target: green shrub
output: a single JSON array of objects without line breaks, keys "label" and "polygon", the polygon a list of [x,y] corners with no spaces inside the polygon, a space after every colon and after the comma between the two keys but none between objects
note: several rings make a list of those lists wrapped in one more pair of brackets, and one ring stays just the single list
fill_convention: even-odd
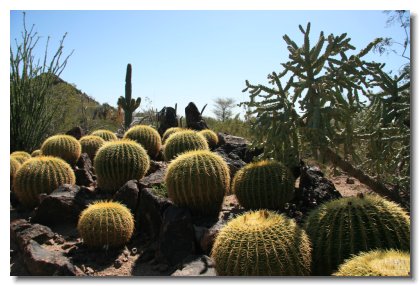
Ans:
[{"label": "green shrub", "polygon": [[155,158],[158,154],[161,149],[162,145],[161,138],[158,132],[153,128],[149,126],[143,125],[136,125],[129,129],[125,134],[123,138],[126,139],[130,139],[135,141],[144,147],[151,158]]},{"label": "green shrub", "polygon": [[68,135],[56,135],[48,138],[44,141],[41,147],[41,151],[43,155],[48,156],[53,156],[61,158],[71,165],[75,165],[81,154],[81,146],[78,140],[72,136]]},{"label": "green shrub", "polygon": [[83,136],[83,137],[79,139],[82,149],[82,153],[87,153],[89,157],[93,160],[95,156],[98,149],[104,144],[105,144],[105,140],[98,136],[93,135],[89,135],[87,136]]},{"label": "green shrub", "polygon": [[183,153],[188,151],[199,150],[208,150],[209,148],[206,140],[204,136],[195,131],[189,130],[185,130],[187,131],[177,132],[169,137],[166,141],[163,152],[165,160],[168,162],[175,158],[179,155]]},{"label": "green shrub", "polygon": [[220,231],[216,239],[212,249],[211,256],[215,262],[215,267],[218,275],[227,276],[296,276],[309,275],[311,266],[311,246],[310,241],[304,230],[299,227],[293,220],[271,211],[263,210],[253,212],[253,211],[241,215],[230,221]]}]

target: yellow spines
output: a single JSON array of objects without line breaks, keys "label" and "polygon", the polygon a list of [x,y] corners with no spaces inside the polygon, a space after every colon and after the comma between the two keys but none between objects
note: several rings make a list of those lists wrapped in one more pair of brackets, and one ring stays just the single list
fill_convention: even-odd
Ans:
[{"label": "yellow spines", "polygon": [[42,153],[40,149],[36,149],[38,150],[34,150],[31,154],[31,157],[35,157],[43,155],[42,154]]},{"label": "yellow spines", "polygon": [[20,165],[19,161],[12,157],[10,157],[10,179],[11,187],[13,188],[14,179],[18,170],[21,166],[21,163]]},{"label": "yellow spines", "polygon": [[153,128],[149,126],[145,125],[137,125],[130,128],[124,135],[123,139],[130,139],[135,141],[144,147],[151,158],[155,158],[158,154],[161,149],[162,145],[161,138],[158,132]]},{"label": "yellow spines", "polygon": [[10,156],[17,160],[20,164],[22,164],[27,160],[31,158],[31,155],[28,153],[24,151],[14,151]]},{"label": "yellow spines", "polygon": [[98,136],[93,135],[89,135],[87,136],[83,136],[83,137],[79,139],[82,149],[82,153],[87,153],[90,159],[93,160],[95,156],[97,151],[105,142],[105,140]]},{"label": "yellow spines", "polygon": [[169,128],[163,133],[162,138],[162,143],[164,144],[169,137],[170,136],[173,134],[175,134],[177,132],[187,130],[187,129],[179,127],[173,127]]},{"label": "yellow spines", "polygon": [[100,130],[96,130],[90,134],[93,135],[98,136],[100,137],[106,141],[113,141],[118,140],[118,137],[112,132],[108,130],[102,129],[98,129]]},{"label": "yellow spines", "polygon": [[55,135],[46,139],[43,143],[41,147],[41,151],[43,155],[48,156],[53,156],[61,158],[71,165],[75,165],[81,154],[81,146],[78,140],[72,136],[68,135]]},{"label": "yellow spines", "polygon": [[188,151],[199,150],[209,150],[207,142],[204,136],[195,131],[191,130],[187,130],[183,131],[180,131],[173,134],[167,139],[163,150],[165,161],[169,162],[170,161],[175,158],[179,155],[183,153]]},{"label": "yellow spines", "polygon": [[219,140],[217,134],[213,131],[209,129],[206,129],[199,131],[199,133],[204,136],[208,144],[210,149],[212,149],[216,147],[218,143]]}]

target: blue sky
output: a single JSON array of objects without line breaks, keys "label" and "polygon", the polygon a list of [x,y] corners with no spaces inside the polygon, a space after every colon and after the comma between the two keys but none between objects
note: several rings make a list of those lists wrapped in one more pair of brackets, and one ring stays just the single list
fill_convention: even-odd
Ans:
[{"label": "blue sky", "polygon": [[[164,106],[174,106],[177,102],[180,115],[189,101],[195,102],[199,109],[207,103],[206,116],[213,116],[212,110],[213,100],[218,97],[232,97],[238,102],[248,100],[248,94],[242,92],[247,78],[252,83],[267,84],[266,76],[273,71],[280,71],[280,63],[288,60],[286,45],[282,37],[285,33],[300,45],[303,39],[297,25],[305,26],[308,21],[312,23],[311,31],[312,41],[316,41],[321,30],[328,34],[332,33],[336,35],[346,32],[352,39],[351,43],[359,50],[364,47],[376,37],[391,37],[402,42],[403,38],[403,30],[396,25],[387,28],[385,23],[388,16],[381,11],[270,11],[26,11],[27,26],[34,24],[39,35],[43,37],[39,43],[39,53],[41,57],[47,35],[51,37],[51,50],[56,49],[59,41],[64,33],[69,33],[64,44],[66,54],[75,50],[61,76],[65,81],[76,84],[78,88],[102,103],[108,103],[116,107],[117,98],[124,93],[124,81],[127,62],[133,65],[133,97],[143,97],[142,108],[146,107],[145,97],[150,98],[152,107],[160,109]],[[10,39],[13,48],[15,38],[19,39],[22,28],[22,11],[11,11]],[[371,59],[387,63],[388,70],[396,70],[407,61],[398,56],[392,55],[385,56],[371,55]]]}]

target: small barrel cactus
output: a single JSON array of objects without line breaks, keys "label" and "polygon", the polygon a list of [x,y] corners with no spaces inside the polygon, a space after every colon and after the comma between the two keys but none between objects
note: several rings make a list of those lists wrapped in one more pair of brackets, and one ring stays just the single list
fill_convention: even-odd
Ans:
[{"label": "small barrel cactus", "polygon": [[115,247],[121,246],[127,243],[130,239],[134,230],[134,223],[133,216],[128,208],[121,204],[116,202],[98,201],[88,206],[80,215],[77,227],[79,233],[83,241],[83,243],[92,248],[100,248],[104,246]]},{"label": "small barrel cactus", "polygon": [[19,201],[27,208],[34,208],[38,203],[38,195],[42,193],[49,194],[61,185],[64,184],[75,184],[75,175],[70,165],[60,158],[49,156],[39,156],[28,160],[18,169],[14,181],[14,191]]},{"label": "small barrel cactus", "polygon": [[219,141],[218,136],[215,132],[209,129],[205,129],[200,131],[199,130],[199,134],[203,135],[205,138],[208,144],[210,149],[212,149],[216,147]]},{"label": "small barrel cactus", "polygon": [[332,275],[337,276],[410,276],[410,253],[396,250],[376,250],[368,252],[363,252],[345,261],[339,268],[337,272]]},{"label": "small barrel cactus", "polygon": [[245,213],[228,222],[220,231],[216,239],[211,252],[211,256],[214,260],[217,273],[222,276],[299,276],[310,275],[311,265],[311,246],[310,241],[304,230],[299,227],[293,220],[271,211],[262,210]]},{"label": "small barrel cactus", "polygon": [[118,140],[118,137],[112,132],[108,130],[100,129],[101,130],[97,130],[91,133],[91,135],[99,136],[100,137],[106,141],[113,141]]},{"label": "small barrel cactus", "polygon": [[199,214],[212,216],[218,214],[225,195],[228,191],[230,186],[230,176],[229,169],[223,158],[218,155],[207,150],[199,150],[187,152],[179,156],[170,163],[167,170],[165,181],[169,197],[176,205],[189,208],[193,214]]},{"label": "small barrel cactus", "polygon": [[14,179],[18,170],[21,166],[21,163],[20,165],[19,161],[12,157],[10,157],[10,180],[11,188],[13,188]]},{"label": "small barrel cactus", "polygon": [[81,146],[78,140],[72,136],[68,135],[55,135],[46,139],[43,143],[41,147],[41,151],[43,155],[48,156],[53,156],[61,158],[71,165],[75,165],[81,154]]},{"label": "small barrel cactus", "polygon": [[105,140],[98,136],[93,135],[89,135],[83,137],[79,139],[82,149],[82,153],[87,153],[89,157],[93,160],[95,156],[97,151],[105,142]]},{"label": "small barrel cactus", "polygon": [[165,160],[168,162],[175,158],[177,156],[183,153],[188,151],[199,150],[208,150],[209,148],[206,140],[204,136],[195,131],[189,130],[177,132],[169,137],[166,141],[166,143],[163,151]]},{"label": "small barrel cactus", "polygon": [[122,140],[107,142],[97,151],[94,161],[94,166],[97,177],[97,184],[99,188],[105,192],[114,193],[128,181],[134,179],[140,180],[146,173],[150,166],[150,160],[144,148],[139,144],[131,140]]},{"label": "small barrel cactus", "polygon": [[241,205],[248,209],[267,209],[280,210],[288,202],[294,198],[294,189],[295,179],[288,169],[279,162],[265,160],[258,162],[248,164],[236,173],[232,185],[232,190]]},{"label": "small barrel cactus", "polygon": [[151,158],[155,158],[158,154],[162,147],[161,138],[158,132],[153,128],[149,126],[145,125],[136,125],[131,128],[125,133],[123,138],[126,139],[134,140],[145,148],[148,154]]},{"label": "small barrel cactus", "polygon": [[169,128],[163,133],[162,138],[162,143],[164,144],[169,137],[170,136],[175,133],[180,131],[184,131],[187,130],[181,127],[172,127],[170,128]]},{"label": "small barrel cactus", "polygon": [[410,220],[408,214],[398,205],[375,195],[368,195],[361,197],[353,197],[343,198],[325,203],[310,213],[305,224],[305,228],[313,244],[313,275],[331,275],[344,260],[362,251],[367,251],[379,248],[382,249],[397,249],[409,251],[410,247]]},{"label": "small barrel cactus", "polygon": [[14,151],[10,156],[17,160],[20,164],[22,164],[27,160],[31,158],[32,158],[30,154],[24,151]]},{"label": "small barrel cactus", "polygon": [[31,154],[31,157],[37,157],[42,155],[42,153],[40,149],[36,149],[38,150],[34,150]]}]

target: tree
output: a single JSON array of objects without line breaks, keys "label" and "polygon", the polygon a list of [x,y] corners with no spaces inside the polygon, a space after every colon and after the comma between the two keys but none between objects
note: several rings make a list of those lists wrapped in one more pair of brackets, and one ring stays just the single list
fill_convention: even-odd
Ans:
[{"label": "tree", "polygon": [[232,109],[236,106],[235,101],[233,98],[218,98],[214,100],[215,102],[213,111],[217,118],[223,122],[227,119],[231,118],[233,113]]},{"label": "tree", "polygon": [[10,128],[11,151],[21,150],[30,151],[40,147],[39,146],[48,135],[49,130],[53,124],[52,120],[60,108],[57,108],[60,103],[52,100],[49,90],[53,83],[59,76],[64,69],[72,52],[63,59],[63,44],[67,34],[64,35],[59,43],[59,47],[51,58],[48,56],[49,44],[49,36],[47,40],[43,58],[37,58],[34,52],[40,38],[34,30],[34,25],[28,30],[26,25],[25,16],[23,12],[23,29],[21,42],[15,41],[16,45],[15,49],[10,48]]}]

